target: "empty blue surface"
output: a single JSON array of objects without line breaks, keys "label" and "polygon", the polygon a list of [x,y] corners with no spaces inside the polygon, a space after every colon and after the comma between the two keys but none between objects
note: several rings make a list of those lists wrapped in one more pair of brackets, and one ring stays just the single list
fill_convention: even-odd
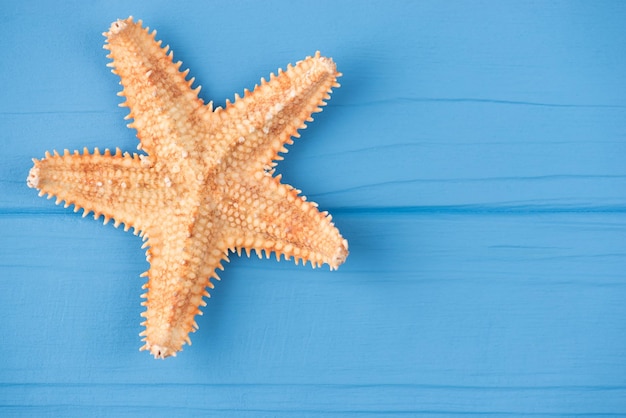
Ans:
[{"label": "empty blue surface", "polygon": [[[626,2],[463,2],[285,2],[100,2],[96,3],[20,1],[3,6],[0,121],[3,148],[0,163],[0,416],[242,416],[447,415],[534,416],[626,415]],[[329,211],[350,244],[351,256],[337,272],[266,260],[232,257],[199,321],[200,329],[178,357],[159,362],[139,350],[141,273],[148,267],[139,238],[40,199],[24,182],[33,159],[49,149],[136,148],[135,132],[124,127],[117,77],[108,72],[102,34],[115,19],[131,15],[145,20],[203,87],[201,97],[219,105],[278,69],[317,51],[334,58],[343,76],[327,107],[303,133],[278,167],[284,179]]]}]

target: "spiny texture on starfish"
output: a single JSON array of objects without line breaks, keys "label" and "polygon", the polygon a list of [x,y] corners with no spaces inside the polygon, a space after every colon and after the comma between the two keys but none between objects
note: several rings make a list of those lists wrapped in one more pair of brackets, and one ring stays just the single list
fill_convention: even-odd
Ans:
[{"label": "spiny texture on starfish", "polygon": [[96,219],[103,215],[105,224],[113,218],[116,227],[122,223],[144,237],[150,269],[143,275],[148,277],[145,298],[144,347],[157,358],[175,355],[185,342],[190,344],[189,333],[198,327],[194,319],[213,285],[210,280],[228,259],[228,251],[266,253],[311,263],[314,267],[327,262],[333,270],[346,260],[348,246],[326,212],[321,212],[294,188],[280,183],[280,176],[274,176],[274,161],[282,159],[279,155],[311,118],[311,113],[320,111],[339,75],[332,60],[316,54],[265,80],[251,92],[246,89],[243,99],[236,95],[234,102],[213,110],[212,103],[205,105],[186,78],[188,71],[180,71],[181,62],[174,63],[172,55],[141,22],[128,19],[115,21],[105,35],[114,73],[120,76],[124,95],[133,122],[128,126],[136,129],[144,155],[108,151],[47,153],[42,161],[35,159],[27,181],[29,185],[48,195],[84,211],[83,216],[93,211]]}]

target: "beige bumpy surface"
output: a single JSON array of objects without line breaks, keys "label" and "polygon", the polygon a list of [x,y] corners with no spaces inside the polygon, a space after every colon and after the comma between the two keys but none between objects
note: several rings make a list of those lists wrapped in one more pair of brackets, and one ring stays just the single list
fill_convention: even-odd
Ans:
[{"label": "beige bumpy surface", "polygon": [[187,71],[180,72],[181,62],[174,63],[172,54],[141,23],[128,19],[115,21],[105,35],[114,73],[120,76],[124,95],[133,122],[128,125],[136,130],[144,155],[108,151],[49,153],[41,160],[35,160],[27,184],[48,195],[84,211],[84,216],[93,210],[95,218],[113,219],[116,226],[122,224],[144,237],[150,269],[144,274],[147,278],[145,299],[144,345],[157,359],[175,355],[189,339],[189,333],[198,328],[194,319],[210,287],[229,251],[266,253],[311,263],[314,267],[326,263],[333,269],[343,263],[348,254],[348,246],[326,212],[319,212],[316,204],[309,202],[295,189],[280,182],[280,176],[273,176],[274,161],[282,159],[279,155],[311,118],[312,113],[320,111],[339,75],[332,60],[316,54],[271,77],[223,108],[212,109],[212,103],[204,104],[187,78]]}]

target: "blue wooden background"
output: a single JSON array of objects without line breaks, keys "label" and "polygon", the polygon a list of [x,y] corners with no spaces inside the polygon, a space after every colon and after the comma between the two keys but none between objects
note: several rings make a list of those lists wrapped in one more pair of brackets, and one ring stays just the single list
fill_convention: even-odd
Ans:
[{"label": "blue wooden background", "polygon": [[[47,2],[29,0],[3,3],[0,30],[0,130],[0,416],[242,416],[447,415],[534,416],[626,415],[626,2],[451,1],[181,2]],[[335,59],[344,76],[329,105],[303,133],[279,167],[285,179],[331,213],[350,244],[351,256],[337,272],[266,260],[233,257],[199,321],[200,329],[178,358],[157,361],[139,350],[141,273],[147,268],[139,238],[53,205],[25,186],[32,157],[42,157],[45,150],[118,147],[131,152],[136,146],[135,133],[125,127],[117,77],[108,72],[101,33],[116,19],[133,14],[155,29],[203,87],[201,96],[218,104],[255,85],[261,77],[319,50]]]}]

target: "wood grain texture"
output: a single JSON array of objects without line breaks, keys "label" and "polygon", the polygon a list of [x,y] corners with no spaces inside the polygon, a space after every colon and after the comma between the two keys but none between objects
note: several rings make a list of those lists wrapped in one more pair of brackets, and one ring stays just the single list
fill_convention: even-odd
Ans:
[{"label": "wood grain texture", "polygon": [[[0,101],[3,152],[0,156],[0,347],[0,415],[13,416],[463,416],[626,416],[626,57],[625,4],[560,2],[316,2],[317,7],[287,3],[195,2],[184,7],[157,1],[144,6],[115,2],[91,6],[23,1],[8,8],[0,30],[0,43],[7,65],[0,66],[4,100]],[[141,272],[148,268],[138,238],[39,199],[24,183],[33,157],[42,157],[44,150],[118,147],[132,152],[137,142],[122,120],[126,110],[117,108],[117,79],[108,72],[101,34],[114,19],[132,14],[145,20],[203,86],[202,97],[220,104],[275,70],[318,50],[334,59],[344,76],[329,105],[303,133],[278,167],[284,178],[330,213],[350,243],[350,258],[337,272],[266,260],[233,257],[214,291],[192,342],[177,358],[159,362],[139,351]]]}]

